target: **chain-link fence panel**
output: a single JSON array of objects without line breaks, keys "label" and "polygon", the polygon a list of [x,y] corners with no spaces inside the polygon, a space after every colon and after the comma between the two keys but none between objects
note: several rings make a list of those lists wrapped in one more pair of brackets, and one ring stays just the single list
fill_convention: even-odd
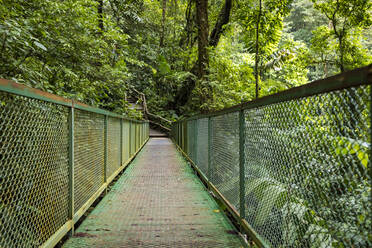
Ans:
[{"label": "chain-link fence panel", "polygon": [[137,139],[138,137],[137,142],[137,151],[139,147],[140,147],[141,143],[141,124],[137,124]]},{"label": "chain-link fence panel", "polygon": [[130,124],[130,156],[132,157],[134,155],[135,151],[135,125],[132,121]]},{"label": "chain-link fence panel", "polygon": [[107,178],[109,178],[120,166],[120,159],[121,161],[120,154],[120,144],[121,140],[120,131],[120,119],[116,118],[108,117],[107,125],[108,138],[108,142],[107,146],[108,150],[107,173]]},{"label": "chain-link fence panel", "polygon": [[74,201],[74,209],[76,213],[98,190],[104,182],[104,116],[91,112],[84,111],[76,109],[75,111],[74,134]]},{"label": "chain-link fence panel", "polygon": [[187,121],[187,136],[186,138],[188,142],[187,143],[187,153],[190,159],[194,161],[195,145],[195,131],[194,120],[190,120],[192,121]]},{"label": "chain-link fence panel", "polygon": [[123,138],[122,145],[123,163],[129,162],[128,161],[130,157],[130,137],[129,122],[125,121],[123,121],[122,128],[122,140]]},{"label": "chain-link fence panel", "polygon": [[0,92],[0,190],[0,247],[39,247],[61,227],[67,221],[68,215],[68,134],[68,117],[69,109],[63,106],[11,94]]},{"label": "chain-link fence panel", "polygon": [[370,86],[356,87],[265,106],[245,111],[246,136],[245,197],[247,222],[273,247],[372,247],[371,208],[371,195],[370,158],[371,140]]},{"label": "chain-link fence panel", "polygon": [[133,123],[134,127],[133,131],[134,133],[133,132],[134,147],[133,154],[134,152],[134,155],[137,150],[138,143],[137,138],[137,123]]},{"label": "chain-link fence panel", "polygon": [[196,131],[197,129],[197,148],[196,146],[197,159],[196,163],[198,167],[204,174],[206,177],[208,174],[208,123],[208,118],[204,118],[199,120],[198,121],[197,126]]},{"label": "chain-link fence panel", "polygon": [[211,119],[212,123],[212,145],[211,150],[212,154],[211,173],[211,181],[217,188],[238,211],[240,207],[239,193],[240,195],[239,180],[239,116],[238,112],[212,117]]}]

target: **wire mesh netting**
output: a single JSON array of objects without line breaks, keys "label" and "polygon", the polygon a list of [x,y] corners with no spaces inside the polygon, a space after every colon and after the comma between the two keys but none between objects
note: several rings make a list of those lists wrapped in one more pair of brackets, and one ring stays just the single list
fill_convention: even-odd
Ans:
[{"label": "wire mesh netting", "polygon": [[247,221],[274,247],[366,247],[371,245],[371,195],[370,177],[368,171],[370,164],[368,157],[370,146],[370,111],[369,87],[359,87],[285,102],[245,111],[246,123],[246,211]]},{"label": "wire mesh netting", "polygon": [[232,205],[238,210],[240,202],[239,197],[240,192],[239,183],[239,114],[235,112],[211,118],[213,131],[212,134],[212,142],[211,153],[213,166],[210,172],[211,176],[210,180]]},{"label": "wire mesh netting", "polygon": [[108,117],[108,149],[108,156],[107,171],[107,175],[108,179],[115,171],[117,171],[120,166],[120,144],[121,140],[120,131],[120,120],[116,118],[114,118]]},{"label": "wire mesh netting", "polygon": [[129,146],[130,144],[130,137],[129,122],[123,122],[122,127],[122,140],[123,138],[122,145],[123,143],[122,148],[123,163],[127,162],[129,160],[130,156]]},{"label": "wire mesh netting", "polygon": [[50,103],[11,94],[0,92],[0,205],[0,247],[37,247],[41,245],[67,221],[68,213],[68,108]]},{"label": "wire mesh netting", "polygon": [[[37,247],[56,244],[83,213],[85,204],[90,203],[94,200],[105,179],[105,151],[107,147],[107,164],[106,169],[109,176],[119,169],[122,159],[129,162],[129,137],[144,141],[148,138],[148,131],[142,130],[148,127],[148,123],[138,125],[137,133],[132,132],[129,128],[129,123],[134,121],[125,120],[112,113],[100,114],[105,111],[89,107],[11,82],[0,81],[0,236],[0,247]],[[132,155],[138,151],[133,145]],[[108,138],[105,143],[106,130]],[[121,122],[123,127],[121,131]]]},{"label": "wire mesh netting", "polygon": [[[177,123],[178,127],[173,133],[182,136],[181,130],[187,126],[187,135],[185,141],[189,146],[184,150],[206,176],[211,175],[208,179],[236,209],[239,209],[240,187],[244,190],[242,201],[245,208],[244,217],[263,243],[270,247],[372,247],[371,160],[371,94],[369,85],[362,85],[280,102],[253,108],[246,104],[245,109],[226,114],[210,115],[210,121],[203,115],[194,126],[195,118]],[[204,147],[211,149],[210,174],[205,173],[208,150]],[[244,149],[244,160],[239,159],[239,150]],[[245,117],[239,126],[239,111]],[[245,138],[243,148],[239,146],[241,136]],[[240,173],[239,163],[243,163],[244,173]],[[182,146],[182,137],[177,137],[178,144]],[[212,137],[208,141],[208,126]],[[195,161],[194,151],[195,143],[197,144]]]},{"label": "wire mesh netting", "polygon": [[135,127],[134,123],[131,122],[130,125],[130,156],[133,156],[135,152],[135,141],[134,137],[135,133]]},{"label": "wire mesh netting", "polygon": [[74,208],[75,212],[79,210],[100,187],[104,182],[104,116],[95,113],[79,110],[75,110],[74,136],[74,160],[75,158],[74,167]]},{"label": "wire mesh netting", "polygon": [[197,148],[196,146],[197,159],[196,163],[201,171],[205,174],[203,175],[208,175],[208,118],[203,118],[198,121],[197,128],[196,127],[197,135]]},{"label": "wire mesh netting", "polygon": [[192,120],[187,122],[187,141],[188,139],[187,147],[188,145],[187,151],[190,158],[194,161],[196,148],[195,146],[196,142],[195,135],[196,130],[195,129],[195,120]]}]

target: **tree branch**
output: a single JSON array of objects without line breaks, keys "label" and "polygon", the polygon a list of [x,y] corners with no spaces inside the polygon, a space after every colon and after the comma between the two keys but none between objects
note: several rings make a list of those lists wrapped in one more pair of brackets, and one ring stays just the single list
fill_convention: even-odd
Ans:
[{"label": "tree branch", "polygon": [[225,3],[219,14],[219,16],[214,28],[212,31],[210,35],[209,42],[209,46],[216,47],[218,44],[220,37],[224,30],[224,25],[226,25],[229,21],[232,5],[232,0],[225,0]]}]

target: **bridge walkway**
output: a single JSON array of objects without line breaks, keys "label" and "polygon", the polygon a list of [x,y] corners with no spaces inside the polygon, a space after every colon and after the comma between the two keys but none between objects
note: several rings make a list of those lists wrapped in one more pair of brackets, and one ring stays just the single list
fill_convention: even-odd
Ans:
[{"label": "bridge walkway", "polygon": [[75,235],[65,242],[64,248],[79,247],[209,247],[214,248],[243,247],[241,240],[233,226],[224,214],[219,209],[218,205],[206,190],[202,183],[176,149],[175,145],[168,138],[151,138],[143,149],[114,185],[111,190],[93,210],[75,231]]}]

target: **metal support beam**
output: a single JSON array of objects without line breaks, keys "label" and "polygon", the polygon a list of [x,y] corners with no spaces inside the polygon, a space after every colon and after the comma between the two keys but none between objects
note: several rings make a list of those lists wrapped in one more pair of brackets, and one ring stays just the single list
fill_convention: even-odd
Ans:
[{"label": "metal support beam", "polygon": [[129,122],[129,143],[128,141],[129,149],[129,157],[131,157],[132,153],[132,122]]},{"label": "metal support beam", "polygon": [[106,184],[107,180],[107,172],[108,154],[108,117],[106,114],[104,117],[104,181]]},{"label": "metal support beam", "polygon": [[212,130],[212,121],[211,117],[208,117],[208,160],[207,177],[209,182],[211,180],[211,176],[212,160]]},{"label": "metal support beam", "polygon": [[198,164],[197,156],[198,146],[198,129],[197,131],[198,123],[198,119],[196,119],[195,121],[194,119],[193,128],[194,141],[193,145],[194,144],[193,148],[194,152],[194,160],[195,164]]},{"label": "metal support beam", "polygon": [[240,215],[241,219],[245,219],[245,121],[244,110],[240,110],[239,113],[239,155],[240,177],[239,175],[240,181]]},{"label": "metal support beam", "polygon": [[124,120],[120,119],[120,166],[124,165],[123,164],[123,121]]},{"label": "metal support beam", "polygon": [[[74,106],[72,101],[72,105],[70,109],[69,122],[69,205],[68,216],[69,220],[73,220],[74,210]],[[70,230],[70,236],[74,235],[74,227],[72,224],[72,228]]]}]

